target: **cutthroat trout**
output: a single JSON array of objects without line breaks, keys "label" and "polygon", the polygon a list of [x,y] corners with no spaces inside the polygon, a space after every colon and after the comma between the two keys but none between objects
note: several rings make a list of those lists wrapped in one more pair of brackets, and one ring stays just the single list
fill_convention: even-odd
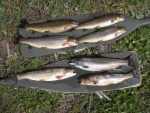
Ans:
[{"label": "cutthroat trout", "polygon": [[122,34],[126,32],[124,28],[120,27],[110,27],[108,28],[104,28],[100,30],[84,36],[78,39],[78,42],[81,43],[90,43],[99,42],[108,41],[116,38]]},{"label": "cutthroat trout", "polygon": [[96,74],[88,75],[84,77],[80,78],[80,84],[83,85],[100,86],[105,86],[113,84],[117,84],[122,82],[128,79],[133,77],[133,74],[131,73],[127,73],[129,74]]},{"label": "cutthroat trout", "polygon": [[123,66],[127,66],[129,65],[129,61],[127,60],[116,59],[104,58],[75,58],[77,59],[72,59],[70,63],[69,64],[81,69],[89,71],[106,71],[115,69],[120,68]]},{"label": "cutthroat trout", "polygon": [[78,26],[77,22],[76,22],[73,20],[61,19],[63,20],[53,20],[49,22],[40,23],[32,24],[26,24],[25,27],[28,31],[29,29],[32,30],[39,32],[43,32],[58,33],[63,32],[73,28],[77,26]]},{"label": "cutthroat trout", "polygon": [[53,81],[65,79],[73,76],[77,74],[73,72],[76,71],[70,68],[49,68],[49,69],[34,71],[29,72],[21,74],[18,74],[17,77],[18,80],[26,79],[30,80],[39,81]]},{"label": "cutthroat trout", "polygon": [[107,15],[96,18],[83,23],[75,28],[78,29],[89,29],[98,28],[96,29],[109,26],[119,22],[123,21],[124,19],[122,15],[117,14],[115,15]]},{"label": "cutthroat trout", "polygon": [[39,48],[55,49],[63,48],[72,46],[76,46],[77,44],[76,39],[73,38],[68,36],[43,36],[45,37],[41,37],[35,38],[36,37],[28,38],[20,38],[20,43],[28,44],[28,45]]}]

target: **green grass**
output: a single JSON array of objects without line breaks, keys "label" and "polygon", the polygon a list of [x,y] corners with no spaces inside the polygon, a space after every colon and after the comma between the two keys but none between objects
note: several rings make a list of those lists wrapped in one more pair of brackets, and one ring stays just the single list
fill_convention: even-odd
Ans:
[{"label": "green grass", "polygon": [[[17,31],[17,27],[20,23],[20,19],[25,18],[30,21],[44,18],[48,16],[51,18],[66,16],[71,15],[83,14],[94,13],[109,13],[114,12],[132,16],[134,18],[143,18],[145,17],[150,18],[150,0],[102,0],[56,0],[50,0],[42,0],[38,1],[22,0],[23,1],[17,0],[12,1],[8,0],[0,1],[0,29],[0,40],[10,40],[10,43],[12,50],[15,54],[8,58],[5,63],[6,67],[6,76],[10,75],[10,77],[12,73],[18,73],[22,72],[26,70],[35,69],[42,66],[55,61],[54,55],[45,55],[45,56],[27,59],[19,52],[19,47],[12,44],[12,40],[13,36]],[[123,90],[111,91],[107,91],[106,93],[113,101],[108,101],[104,99],[100,100],[96,95],[93,96],[91,106],[91,113],[96,113],[100,112],[105,113],[110,113],[114,112],[121,113],[146,113],[150,112],[150,77],[148,76],[150,73],[150,37],[150,27],[145,26],[137,29],[129,35],[120,40],[116,44],[116,48],[120,51],[135,51],[139,55],[141,72],[142,78],[142,85],[137,88],[131,88]],[[64,112],[69,113],[86,113],[87,111],[89,94],[67,94],[42,91],[37,91],[33,89],[27,88],[20,88],[17,90],[11,87],[5,86],[0,86],[0,112],[5,113],[15,113],[19,112],[34,113],[32,112],[41,113],[46,112],[51,113],[55,112],[62,113]],[[72,50],[65,55],[58,55],[58,60],[67,59],[79,55],[85,55],[98,54],[98,51],[94,48],[90,48],[75,54]]]}]

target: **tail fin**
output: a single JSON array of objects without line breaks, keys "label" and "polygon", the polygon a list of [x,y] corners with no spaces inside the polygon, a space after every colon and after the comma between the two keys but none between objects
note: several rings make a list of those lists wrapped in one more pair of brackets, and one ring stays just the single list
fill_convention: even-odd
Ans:
[{"label": "tail fin", "polygon": [[20,24],[18,27],[21,28],[25,28],[25,25],[28,24],[27,20],[25,19],[21,19]]},{"label": "tail fin", "polygon": [[20,43],[20,38],[21,38],[23,37],[17,34],[15,34],[13,38],[13,44],[16,45]]},{"label": "tail fin", "polygon": [[19,43],[24,41],[26,39],[21,36],[22,35],[15,34],[13,38],[13,44],[15,45],[19,44]]}]

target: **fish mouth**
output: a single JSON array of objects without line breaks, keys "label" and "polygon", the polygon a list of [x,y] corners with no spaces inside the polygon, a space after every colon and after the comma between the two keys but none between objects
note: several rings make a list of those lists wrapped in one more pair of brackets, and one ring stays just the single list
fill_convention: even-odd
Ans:
[{"label": "fish mouth", "polygon": [[74,59],[70,60],[69,65],[76,66],[76,61],[77,60]]}]

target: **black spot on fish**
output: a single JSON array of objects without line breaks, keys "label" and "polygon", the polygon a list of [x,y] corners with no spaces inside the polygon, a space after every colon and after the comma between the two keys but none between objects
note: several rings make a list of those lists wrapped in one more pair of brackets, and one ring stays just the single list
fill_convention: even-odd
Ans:
[{"label": "black spot on fish", "polygon": [[50,33],[50,31],[45,31],[45,33]]},{"label": "black spot on fish", "polygon": [[32,49],[33,47],[34,46],[28,45],[28,49]]},{"label": "black spot on fish", "polygon": [[35,31],[33,29],[32,34],[35,34]]},{"label": "black spot on fish", "polygon": [[47,49],[47,47],[41,47],[41,49]]},{"label": "black spot on fish", "polygon": [[86,68],[90,68],[87,66],[82,66],[82,67]]},{"label": "black spot on fish", "polygon": [[81,30],[84,32],[88,30],[86,29]]}]

